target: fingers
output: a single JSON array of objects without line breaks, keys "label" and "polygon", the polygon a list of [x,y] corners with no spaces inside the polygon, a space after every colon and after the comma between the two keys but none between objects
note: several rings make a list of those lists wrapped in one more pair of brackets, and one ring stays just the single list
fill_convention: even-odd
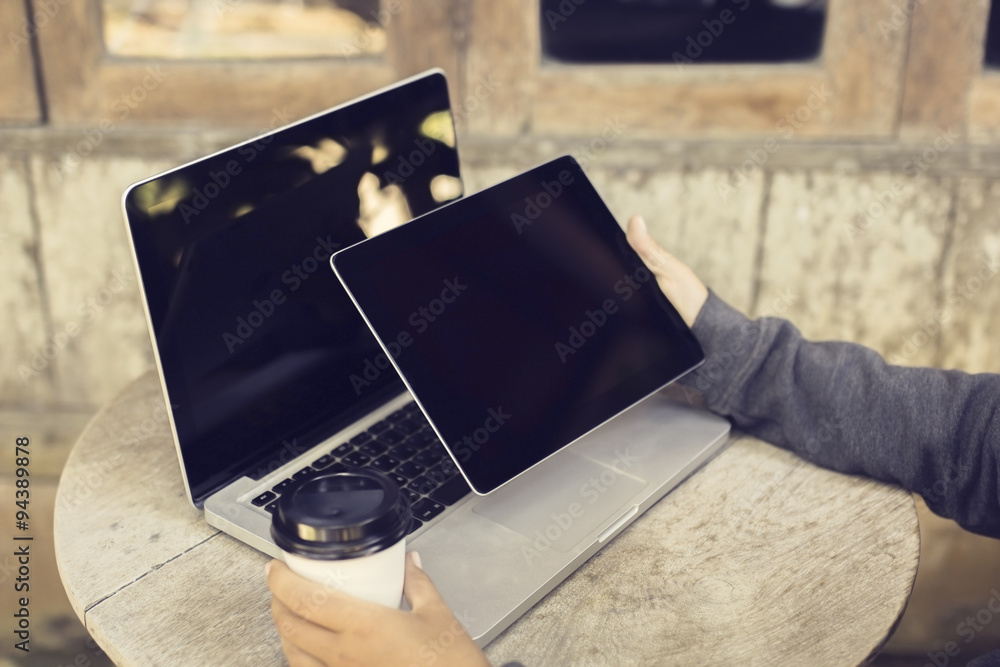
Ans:
[{"label": "fingers", "polygon": [[268,572],[268,585],[275,598],[299,617],[333,631],[343,631],[351,629],[382,607],[375,603],[360,599],[307,579],[296,574],[280,561],[273,560]]},{"label": "fingers", "polygon": [[273,593],[271,607],[275,625],[282,639],[282,645],[291,667],[311,667],[346,664],[408,664],[410,656],[430,652],[431,660],[441,659],[440,664],[487,667],[489,663],[441,598],[429,577],[421,570],[419,555],[412,553],[406,557],[404,591],[413,612],[406,612],[361,600],[305,579],[293,573],[281,562],[273,561],[268,569],[268,583]]},{"label": "fingers", "polygon": [[429,577],[422,569],[419,554],[415,552],[409,552],[406,557],[405,574],[403,592],[412,610],[418,613],[424,608],[435,605],[439,603],[443,604],[443,600]]},{"label": "fingers", "polygon": [[325,664],[308,653],[300,649],[288,640],[282,638],[281,642],[283,651],[289,663],[290,667],[325,667]]},{"label": "fingers", "polygon": [[[282,639],[283,649],[293,667],[323,665],[323,661],[315,656],[329,657],[331,645],[337,640],[338,634],[307,621],[294,613],[276,597],[272,597],[271,610],[275,625]],[[293,661],[293,656],[299,661]]]},{"label": "fingers", "polygon": [[632,246],[641,257],[649,254],[648,245],[650,241],[655,242],[649,234],[644,219],[640,216],[632,216],[629,220],[627,225],[626,234],[627,239]]}]

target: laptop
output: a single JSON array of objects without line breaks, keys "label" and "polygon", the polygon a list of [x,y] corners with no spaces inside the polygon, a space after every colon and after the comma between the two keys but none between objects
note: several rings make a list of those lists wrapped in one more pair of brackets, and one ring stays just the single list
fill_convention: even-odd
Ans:
[{"label": "laptop", "polygon": [[328,264],[333,254],[455,201],[464,201],[444,74],[434,70],[130,187],[122,197],[156,358],[189,500],[210,524],[268,554],[279,556],[268,532],[275,501],[295,481],[324,471],[373,466],[392,476],[408,495],[416,517],[407,539],[470,634],[484,646],[642,512],[712,456],[725,443],[728,422],[655,395],[522,471],[523,460],[487,484],[441,438],[440,424],[430,423],[393,366],[406,353],[399,338],[379,342]]}]

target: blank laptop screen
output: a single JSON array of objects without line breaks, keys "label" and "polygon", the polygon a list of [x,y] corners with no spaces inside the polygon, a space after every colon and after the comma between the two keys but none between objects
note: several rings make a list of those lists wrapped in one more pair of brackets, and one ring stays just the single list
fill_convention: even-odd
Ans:
[{"label": "blank laptop screen", "polygon": [[379,346],[329,267],[330,254],[462,196],[454,128],[444,75],[433,72],[130,187],[123,202],[141,278],[152,332],[168,394],[192,500],[200,506],[208,495],[242,474],[260,478],[404,390],[394,369],[377,367]]}]

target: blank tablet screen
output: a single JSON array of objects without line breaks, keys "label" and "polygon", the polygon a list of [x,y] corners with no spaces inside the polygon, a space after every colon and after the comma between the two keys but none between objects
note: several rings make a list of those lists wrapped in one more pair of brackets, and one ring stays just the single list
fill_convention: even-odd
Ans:
[{"label": "blank tablet screen", "polygon": [[[475,490],[486,494],[700,364],[705,358],[696,340],[626,240],[624,233],[574,159],[562,157],[333,255],[333,267],[383,345],[383,354],[370,360],[376,369],[387,364],[389,355]],[[350,380],[363,391],[365,376],[359,371]]]}]

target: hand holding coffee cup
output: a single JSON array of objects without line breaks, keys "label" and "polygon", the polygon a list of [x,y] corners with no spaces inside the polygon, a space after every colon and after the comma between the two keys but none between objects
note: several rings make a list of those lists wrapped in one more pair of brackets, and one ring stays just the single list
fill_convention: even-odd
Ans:
[{"label": "hand holding coffee cup", "polygon": [[399,607],[402,595],[405,559],[405,538],[411,523],[411,512],[408,502],[392,479],[375,470],[357,470],[348,472],[322,474],[305,480],[287,490],[280,499],[272,519],[271,533],[289,568],[304,577],[355,596],[395,608]]}]

